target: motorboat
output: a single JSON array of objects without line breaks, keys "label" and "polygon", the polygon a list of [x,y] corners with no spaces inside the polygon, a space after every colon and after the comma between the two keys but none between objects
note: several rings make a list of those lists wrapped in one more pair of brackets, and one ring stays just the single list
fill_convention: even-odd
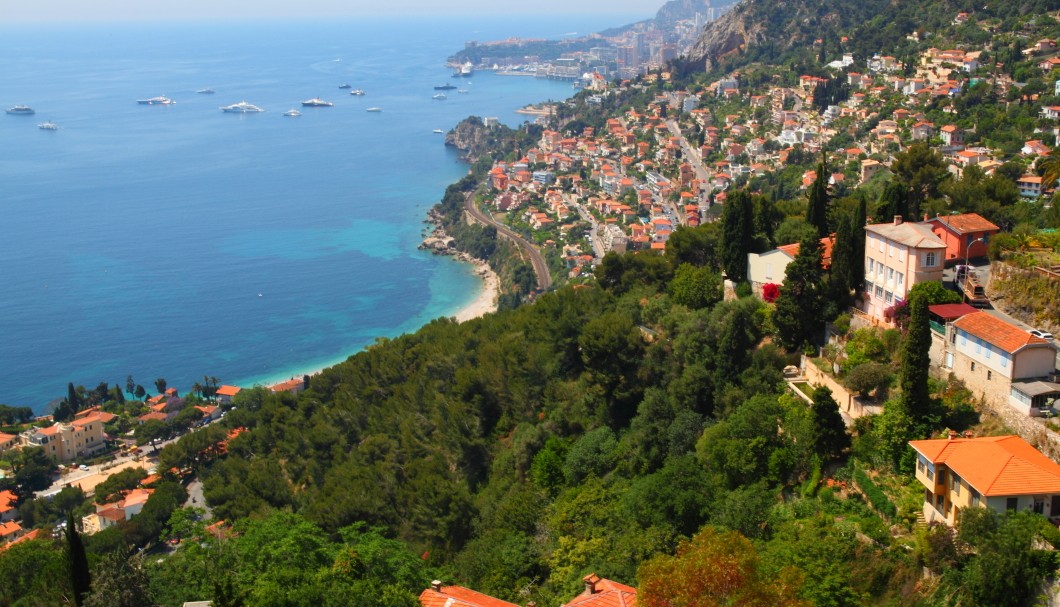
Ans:
[{"label": "motorboat", "polygon": [[350,84],[346,83],[344,83],[338,86],[339,89],[348,89],[352,88]]},{"label": "motorboat", "polygon": [[371,112],[375,113],[384,111],[379,107],[371,107],[366,109],[367,112]]},{"label": "motorboat", "polygon": [[363,96],[366,94],[364,90],[360,89],[355,89],[350,92],[350,95],[357,96]]},{"label": "motorboat", "polygon": [[22,105],[16,105],[6,110],[6,114],[21,115],[31,115],[35,113],[33,109],[28,106]]},{"label": "motorboat", "polygon": [[468,90],[464,89],[459,89],[457,90],[458,94],[468,94]]},{"label": "motorboat", "polygon": [[214,94],[215,90],[211,88],[205,88],[203,89],[197,90],[196,93],[201,94]]},{"label": "motorboat", "polygon": [[443,93],[439,93],[432,96],[432,99],[437,100],[443,100],[447,99],[447,96]]},{"label": "motorboat", "polygon": [[170,105],[175,103],[174,101],[164,96],[151,97],[153,98],[137,100],[137,104],[148,105]]},{"label": "motorboat", "polygon": [[48,130],[53,131],[58,130],[58,126],[54,123],[50,121],[48,121],[38,124],[38,127],[43,130]]},{"label": "motorboat", "polygon": [[293,108],[284,113],[283,116],[292,117],[297,117],[302,115],[302,113],[298,110]]},{"label": "motorboat", "polygon": [[246,101],[242,101],[228,106],[224,106],[220,108],[223,112],[234,113],[252,113],[265,112],[262,108],[246,102]]},{"label": "motorboat", "polygon": [[319,98],[313,98],[301,102],[303,107],[332,107],[334,104]]},{"label": "motorboat", "polygon": [[435,129],[434,128],[433,133],[438,134],[444,134],[444,130],[440,129]]}]

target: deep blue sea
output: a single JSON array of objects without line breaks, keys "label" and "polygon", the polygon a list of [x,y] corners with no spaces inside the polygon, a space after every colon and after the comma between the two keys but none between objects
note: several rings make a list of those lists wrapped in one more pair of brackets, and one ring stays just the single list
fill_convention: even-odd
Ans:
[{"label": "deep blue sea", "polygon": [[[317,22],[48,25],[0,26],[0,106],[31,105],[36,116],[0,115],[0,403],[44,409],[48,402],[65,394],[67,381],[91,387],[102,381],[123,385],[128,374],[150,391],[158,376],[184,391],[207,375],[238,386],[277,381],[341,361],[378,337],[412,331],[431,319],[456,313],[482,288],[467,266],[418,251],[425,213],[466,169],[433,129],[448,129],[468,115],[495,116],[512,126],[526,119],[513,111],[528,103],[569,97],[570,84],[481,72],[454,83],[470,92],[432,101],[433,86],[451,80],[443,59],[469,41],[523,36],[554,37],[632,22],[635,17],[595,16],[548,18],[381,19]],[[225,114],[217,108],[245,100],[267,110],[259,115]],[[143,106],[134,101],[162,94],[177,101],[173,106]],[[300,108],[300,101],[314,96],[333,101],[332,108]],[[338,88],[344,82],[367,91],[361,98]],[[57,132],[37,128],[46,119],[59,125]],[[295,106],[304,111],[300,118],[282,116]]]}]

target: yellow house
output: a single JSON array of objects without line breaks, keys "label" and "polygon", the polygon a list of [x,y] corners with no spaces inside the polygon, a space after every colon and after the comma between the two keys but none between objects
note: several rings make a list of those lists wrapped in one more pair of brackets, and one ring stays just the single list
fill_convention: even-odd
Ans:
[{"label": "yellow house", "polygon": [[916,477],[925,487],[924,517],[929,522],[938,521],[954,527],[961,509],[971,507],[988,507],[1000,513],[1009,510],[1030,510],[1051,518],[1060,516],[1060,466],[1019,437],[1010,436],[909,441],[917,454]]}]

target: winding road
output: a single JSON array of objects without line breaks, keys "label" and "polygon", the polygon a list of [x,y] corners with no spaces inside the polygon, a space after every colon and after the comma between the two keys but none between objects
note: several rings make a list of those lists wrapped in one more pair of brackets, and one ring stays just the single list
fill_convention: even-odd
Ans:
[{"label": "winding road", "polygon": [[551,275],[547,264],[544,258],[534,245],[510,229],[478,209],[474,202],[473,193],[469,193],[465,198],[464,206],[467,213],[473,220],[481,224],[494,227],[498,233],[513,242],[528,255],[537,278],[538,290],[542,292],[550,288],[552,283]]}]

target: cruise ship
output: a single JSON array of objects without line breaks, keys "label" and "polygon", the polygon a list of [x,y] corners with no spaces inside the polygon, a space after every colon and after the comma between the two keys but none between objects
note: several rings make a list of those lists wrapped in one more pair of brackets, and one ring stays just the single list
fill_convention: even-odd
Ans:
[{"label": "cruise ship", "polygon": [[153,98],[137,100],[137,104],[150,105],[170,105],[175,103],[174,101],[164,96],[151,97]]},{"label": "cruise ship", "polygon": [[221,111],[232,113],[255,113],[265,111],[261,108],[243,101],[227,106],[220,107]]},{"label": "cruise ship", "polygon": [[6,114],[25,115],[31,115],[35,113],[33,109],[28,106],[22,105],[17,105],[6,110]]},{"label": "cruise ship", "polygon": [[334,104],[319,98],[314,98],[300,102],[303,107],[332,107]]}]

